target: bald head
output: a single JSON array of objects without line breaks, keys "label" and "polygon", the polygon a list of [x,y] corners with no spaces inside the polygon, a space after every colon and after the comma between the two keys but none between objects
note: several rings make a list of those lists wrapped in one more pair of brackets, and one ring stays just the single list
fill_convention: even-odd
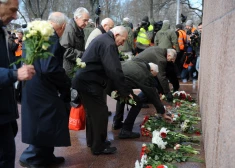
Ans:
[{"label": "bald head", "polygon": [[54,12],[50,14],[48,18],[48,20],[51,24],[59,37],[61,37],[64,31],[66,25],[68,21],[68,20],[67,16],[63,13],[59,12]]},{"label": "bald head", "polygon": [[106,18],[102,20],[101,23],[102,26],[105,31],[107,32],[114,27],[114,23],[112,19],[108,18]]},{"label": "bald head", "polygon": [[112,29],[110,31],[113,33],[115,40],[117,46],[123,45],[127,38],[128,34],[127,29],[125,27],[121,26],[117,26]]}]

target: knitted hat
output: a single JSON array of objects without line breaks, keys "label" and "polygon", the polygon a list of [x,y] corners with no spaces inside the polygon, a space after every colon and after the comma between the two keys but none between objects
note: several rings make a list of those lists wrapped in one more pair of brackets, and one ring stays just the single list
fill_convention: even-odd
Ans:
[{"label": "knitted hat", "polygon": [[182,24],[177,24],[176,27],[176,29],[183,29],[183,28]]},{"label": "knitted hat", "polygon": [[186,26],[191,26],[192,28],[193,24],[193,21],[192,20],[188,20],[186,23]]}]

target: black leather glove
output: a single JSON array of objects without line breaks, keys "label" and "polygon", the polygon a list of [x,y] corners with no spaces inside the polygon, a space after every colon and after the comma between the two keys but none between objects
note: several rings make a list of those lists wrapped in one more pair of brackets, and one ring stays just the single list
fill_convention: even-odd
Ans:
[{"label": "black leather glove", "polygon": [[136,50],[134,49],[132,49],[132,53],[135,57],[136,53]]},{"label": "black leather glove", "polygon": [[172,102],[173,100],[173,96],[171,92],[170,92],[166,95],[167,101]]}]

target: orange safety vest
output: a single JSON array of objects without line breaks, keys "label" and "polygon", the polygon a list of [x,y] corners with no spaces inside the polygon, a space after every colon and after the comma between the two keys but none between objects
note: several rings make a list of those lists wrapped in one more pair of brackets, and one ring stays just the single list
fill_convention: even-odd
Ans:
[{"label": "orange safety vest", "polygon": [[178,33],[179,33],[178,42],[180,50],[184,50],[185,46],[185,45],[187,38],[185,31],[181,30],[179,30]]},{"label": "orange safety vest", "polygon": [[188,56],[186,56],[185,59],[183,66],[183,67],[187,69],[189,66],[193,66],[192,62],[188,63],[186,63],[188,58]]},{"label": "orange safety vest", "polygon": [[22,56],[22,44],[19,44],[19,45],[16,51],[15,52],[15,56],[18,57]]}]

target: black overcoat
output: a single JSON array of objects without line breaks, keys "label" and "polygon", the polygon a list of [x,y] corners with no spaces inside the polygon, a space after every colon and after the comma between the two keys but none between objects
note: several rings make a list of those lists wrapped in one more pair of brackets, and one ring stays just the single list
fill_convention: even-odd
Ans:
[{"label": "black overcoat", "polygon": [[68,76],[66,76],[65,71],[62,67],[63,55],[63,49],[60,45],[58,36],[54,35],[51,39],[53,41],[53,45],[48,50],[55,55],[46,59],[42,59],[35,61],[34,66],[36,71],[36,75],[29,81],[23,84],[22,97],[22,142],[39,146],[46,146],[50,147],[59,146],[70,146],[70,137],[69,133],[68,124],[69,117],[65,107],[65,101],[69,101],[68,97],[70,94],[69,90],[71,85]]}]

